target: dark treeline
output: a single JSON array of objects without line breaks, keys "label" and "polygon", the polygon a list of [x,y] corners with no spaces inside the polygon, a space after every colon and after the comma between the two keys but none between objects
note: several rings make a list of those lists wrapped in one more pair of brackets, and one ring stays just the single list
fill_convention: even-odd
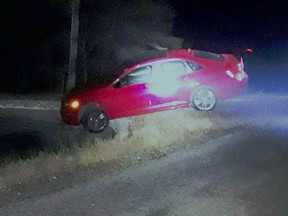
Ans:
[{"label": "dark treeline", "polygon": [[[264,65],[261,61],[274,62],[278,64],[287,62],[287,32],[288,26],[287,5],[282,2],[264,1],[255,1],[252,6],[250,1],[242,2],[235,7],[233,2],[229,3],[221,1],[157,0],[147,0],[143,1],[135,0],[81,0],[80,4],[77,70],[77,84],[82,85],[84,81],[93,81],[100,82],[104,80],[112,73],[111,69],[130,57],[154,48],[190,48],[216,52],[243,52],[245,48],[254,48],[254,55],[258,55],[257,63]],[[41,91],[46,92],[62,92],[64,73],[68,72],[71,18],[71,0],[10,0],[2,4],[0,8],[1,19],[0,24],[1,31],[0,36],[0,69],[0,92],[12,92],[33,93]]]},{"label": "dark treeline", "polygon": [[[41,91],[61,92],[64,73],[68,70],[69,56],[69,47],[71,15],[71,2],[63,0],[15,0],[5,4],[2,8],[5,19],[0,21],[4,34],[0,34],[0,48],[1,64],[0,91],[9,91],[33,93]],[[181,47],[181,40],[172,37],[174,11],[171,5],[164,1],[149,0],[145,1],[131,0],[124,1],[118,0],[81,0],[79,17],[80,21],[78,43],[77,78],[77,85],[81,84],[86,80],[99,80],[104,79],[110,69],[129,57],[153,48],[160,46],[171,48]]]}]

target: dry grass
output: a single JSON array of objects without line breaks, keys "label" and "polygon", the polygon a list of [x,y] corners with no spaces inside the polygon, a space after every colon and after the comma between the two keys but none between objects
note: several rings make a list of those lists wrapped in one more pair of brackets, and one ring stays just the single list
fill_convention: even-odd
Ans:
[{"label": "dry grass", "polygon": [[102,142],[95,140],[95,142],[100,144],[92,145],[92,146],[79,152],[79,164],[85,166],[94,164],[100,161],[108,161],[114,159],[118,159],[137,154],[137,153],[146,152],[175,144],[185,140],[185,138],[192,133],[195,133],[196,137],[201,130],[210,128],[212,125],[211,121],[207,118],[192,118],[191,113],[186,110],[175,110],[142,116],[134,117],[130,126],[133,128],[128,137],[123,138],[117,137],[113,140],[102,141]]},{"label": "dry grass", "polygon": [[118,137],[112,140],[94,140],[90,141],[94,145],[89,144],[84,148],[77,149],[76,152],[70,152],[55,154],[50,154],[42,153],[36,158],[28,160],[15,162],[11,164],[5,164],[0,167],[0,189],[6,188],[12,185],[25,183],[37,178],[46,179],[52,178],[64,171],[71,170],[76,167],[87,167],[95,165],[99,162],[104,163],[111,161],[130,157],[139,153],[148,152],[180,143],[189,136],[190,140],[194,137],[199,137],[203,129],[208,129],[212,127],[212,122],[207,118],[203,117],[195,112],[192,113],[186,110],[175,110],[173,111],[167,111],[159,113],[142,116],[134,117],[131,122],[129,136],[124,138]]},{"label": "dry grass", "polygon": [[29,182],[30,180],[39,178],[39,177],[47,179],[53,178],[60,171],[65,170],[72,167],[75,163],[73,165],[73,159],[71,155],[67,155],[63,157],[61,155],[41,153],[37,158],[33,158],[28,160],[20,160],[16,162],[4,165],[0,167],[0,174],[1,172],[0,181],[0,190],[6,187],[13,185],[25,183]]},{"label": "dry grass", "polygon": [[15,185],[20,185],[24,183],[27,183],[34,180],[45,180],[46,182],[52,179],[56,176],[63,171],[70,170],[77,166],[77,162],[71,153],[62,153],[56,154],[40,153],[37,158],[33,158],[26,160],[19,160],[15,162],[11,163],[11,162],[5,164],[1,164],[0,169],[0,190]]}]

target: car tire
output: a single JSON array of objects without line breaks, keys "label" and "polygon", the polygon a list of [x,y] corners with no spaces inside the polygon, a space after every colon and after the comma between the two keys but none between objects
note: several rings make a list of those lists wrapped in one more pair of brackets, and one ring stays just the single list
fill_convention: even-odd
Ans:
[{"label": "car tire", "polygon": [[193,109],[200,111],[209,111],[213,110],[216,106],[217,102],[217,99],[216,95],[212,89],[207,87],[197,89],[192,95],[190,104]]},{"label": "car tire", "polygon": [[97,133],[103,131],[109,124],[109,120],[107,115],[103,110],[99,109],[84,114],[82,119],[81,122],[85,130],[92,133]]}]

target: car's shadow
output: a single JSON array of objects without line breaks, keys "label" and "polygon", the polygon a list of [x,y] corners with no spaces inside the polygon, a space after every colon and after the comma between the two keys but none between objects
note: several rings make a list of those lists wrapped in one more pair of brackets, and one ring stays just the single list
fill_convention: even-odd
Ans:
[{"label": "car's shadow", "polygon": [[95,134],[89,133],[83,130],[73,130],[74,132],[71,131],[66,128],[65,130],[60,130],[58,134],[54,131],[50,131],[27,129],[19,130],[8,133],[0,136],[0,164],[7,163],[19,160],[25,160],[36,157],[38,156],[40,152],[44,152],[48,154],[52,153],[56,153],[63,150],[70,150],[76,148],[82,147],[86,145],[86,143],[93,143],[87,141],[92,140],[96,137],[101,140],[104,139],[112,139],[115,135],[115,131],[111,128],[108,129],[99,134]]},{"label": "car's shadow", "polygon": [[37,156],[40,152],[45,152],[43,151],[51,152],[54,150],[49,148],[48,149],[47,139],[45,134],[41,132],[37,131],[23,130],[24,131],[19,131],[3,135],[0,136],[0,163],[7,162],[9,162],[21,159],[24,160],[33,157]]}]

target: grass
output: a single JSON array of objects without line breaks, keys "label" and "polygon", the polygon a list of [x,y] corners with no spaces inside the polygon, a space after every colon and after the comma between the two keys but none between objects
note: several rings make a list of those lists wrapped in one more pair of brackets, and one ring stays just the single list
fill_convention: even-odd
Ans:
[{"label": "grass", "polygon": [[60,152],[56,154],[40,153],[37,157],[26,160],[21,160],[11,163],[2,164],[0,168],[0,190],[11,186],[24,183],[37,179],[52,179],[64,172],[72,171],[77,168],[87,168],[92,167],[100,163],[108,163],[112,161],[126,159],[143,154],[148,154],[156,150],[159,150],[182,143],[189,137],[190,142],[204,134],[207,129],[211,128],[213,124],[208,117],[203,117],[203,115],[185,110],[176,110],[172,111],[168,111],[147,115],[133,117],[130,124],[128,136],[123,138],[117,136],[113,139],[106,140],[94,139],[85,140],[90,143],[83,143],[77,148],[72,151]]},{"label": "grass", "polygon": [[209,129],[212,125],[211,121],[207,118],[191,118],[191,114],[182,110],[178,110],[176,111],[171,111],[135,117],[132,121],[132,127],[134,128],[127,137],[122,139],[117,137],[113,140],[109,140],[100,142],[95,141],[99,145],[93,145],[86,149],[79,151],[79,164],[83,166],[89,166],[101,161],[107,161],[115,159],[118,159],[144,152],[148,152],[166,147],[174,144],[183,142],[191,132],[198,133],[203,129]]},{"label": "grass", "polygon": [[26,160],[21,160],[1,166],[0,169],[1,176],[0,177],[0,190],[9,187],[13,185],[17,185],[29,182],[29,181],[37,179],[42,179],[48,180],[55,177],[58,173],[64,170],[70,169],[76,165],[71,155],[66,155],[60,154],[58,155],[54,154],[40,153],[37,158],[34,158]]}]

